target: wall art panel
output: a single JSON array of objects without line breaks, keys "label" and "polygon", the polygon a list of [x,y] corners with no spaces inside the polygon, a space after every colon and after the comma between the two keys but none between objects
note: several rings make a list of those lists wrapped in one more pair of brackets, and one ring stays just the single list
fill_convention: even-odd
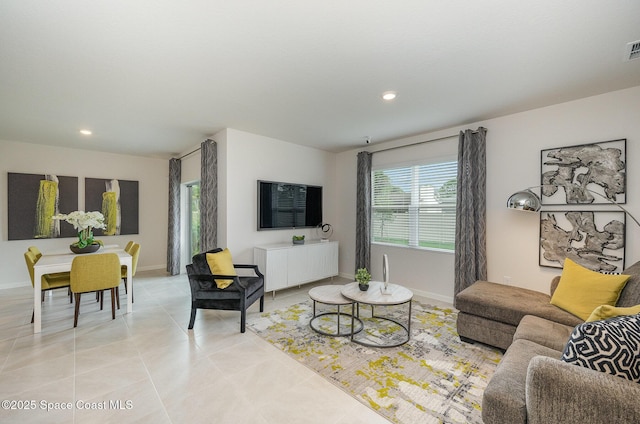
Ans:
[{"label": "wall art panel", "polygon": [[589,204],[609,204],[613,202],[620,204],[626,203],[626,138],[612,141],[541,150],[541,176],[542,192],[541,199],[543,205]]},{"label": "wall art panel", "polygon": [[85,203],[87,211],[101,211],[105,217],[106,229],[102,230],[98,229],[93,230],[96,236],[111,235],[139,234],[139,185],[138,181],[134,181],[113,179],[107,179],[85,178]]},{"label": "wall art panel", "polygon": [[620,272],[624,269],[625,261],[625,228],[626,214],[621,211],[545,211],[540,213],[540,265],[549,267],[562,268],[565,258],[570,258],[575,262],[589,269],[600,272]]},{"label": "wall art panel", "polygon": [[78,209],[78,177],[60,176],[49,174],[36,174],[14,173],[8,172],[8,240],[19,240],[66,237],[77,237],[77,232],[72,226],[66,225],[61,226],[59,220],[52,220],[51,217],[59,213],[69,213]]}]

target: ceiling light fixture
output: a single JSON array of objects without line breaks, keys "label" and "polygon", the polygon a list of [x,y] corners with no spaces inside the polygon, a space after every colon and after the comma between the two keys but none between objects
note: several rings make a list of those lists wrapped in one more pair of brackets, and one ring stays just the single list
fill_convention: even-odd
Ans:
[{"label": "ceiling light fixture", "polygon": [[390,101],[395,99],[397,95],[398,94],[394,91],[387,91],[382,94],[382,99],[386,101]]},{"label": "ceiling light fixture", "polygon": [[82,135],[92,135],[92,131],[91,130],[83,129],[79,131]]}]

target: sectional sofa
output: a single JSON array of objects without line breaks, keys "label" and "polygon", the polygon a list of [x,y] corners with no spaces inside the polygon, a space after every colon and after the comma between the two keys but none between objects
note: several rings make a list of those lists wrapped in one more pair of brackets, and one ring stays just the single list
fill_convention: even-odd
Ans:
[{"label": "sectional sofa", "polygon": [[[504,356],[483,395],[482,414],[485,424],[511,424],[522,423],[545,424],[556,423],[597,424],[606,422],[617,423],[640,423],[640,382],[577,365],[566,360],[567,352],[578,346],[578,351],[585,350],[585,344],[579,345],[581,332],[599,332],[620,322],[631,323],[631,354],[622,360],[635,376],[640,370],[640,333],[636,330],[640,322],[640,314],[587,323],[582,319],[552,304],[551,299],[561,277],[555,277],[551,284],[549,295],[525,289],[482,281],[477,282],[456,296],[456,305],[459,310],[457,329],[462,341],[481,342],[506,350]],[[616,306],[629,307],[640,304],[640,261],[622,272],[631,276],[620,293]],[[616,350],[606,341],[599,340],[589,345],[589,349],[604,349],[599,354],[607,367],[607,355]]]}]

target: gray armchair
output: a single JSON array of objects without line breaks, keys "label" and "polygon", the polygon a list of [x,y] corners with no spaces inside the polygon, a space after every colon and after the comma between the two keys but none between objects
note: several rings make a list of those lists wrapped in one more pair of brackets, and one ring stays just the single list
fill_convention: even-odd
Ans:
[{"label": "gray armchair", "polygon": [[[241,312],[241,333],[245,333],[246,319],[246,311],[256,300],[260,299],[260,311],[264,312],[264,277],[256,265],[233,264],[235,269],[252,269],[255,276],[228,276],[212,274],[206,259],[206,253],[214,253],[221,252],[222,248],[213,250],[195,255],[192,259],[192,263],[186,266],[188,276],[191,289],[192,299],[191,317],[188,328],[193,329],[197,309],[237,310]],[[218,289],[214,279],[233,279],[233,283],[224,289]]]}]

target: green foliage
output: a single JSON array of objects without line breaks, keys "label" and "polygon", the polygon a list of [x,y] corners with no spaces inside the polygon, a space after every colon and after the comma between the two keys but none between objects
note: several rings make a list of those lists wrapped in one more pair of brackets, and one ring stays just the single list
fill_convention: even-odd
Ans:
[{"label": "green foliage", "polygon": [[366,268],[361,268],[357,269],[355,277],[356,281],[360,284],[367,284],[369,283],[371,279],[371,275]]},{"label": "green foliage", "polygon": [[296,241],[300,241],[305,239],[305,236],[304,235],[298,236],[295,235],[291,238]]}]

